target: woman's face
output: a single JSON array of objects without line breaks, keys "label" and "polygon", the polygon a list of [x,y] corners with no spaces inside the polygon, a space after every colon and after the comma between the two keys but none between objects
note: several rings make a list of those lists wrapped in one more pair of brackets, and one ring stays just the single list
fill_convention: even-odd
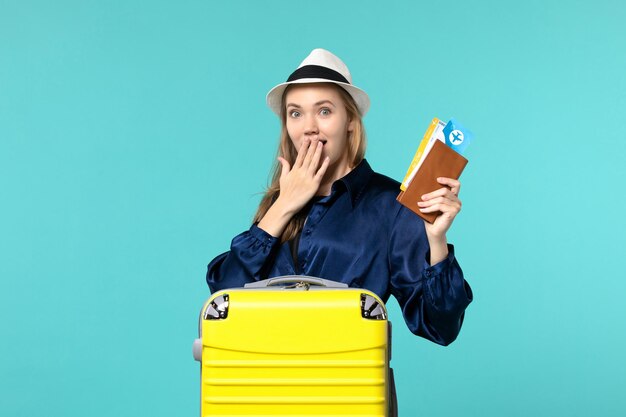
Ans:
[{"label": "woman's face", "polygon": [[348,168],[348,148],[347,144],[349,133],[354,129],[354,122],[349,119],[342,97],[333,85],[325,84],[305,84],[292,86],[285,96],[286,112],[286,127],[289,135],[297,151],[302,143],[307,138],[313,141],[319,140],[323,145],[323,154],[320,164],[327,155],[330,159],[330,170],[337,172],[345,172]]}]

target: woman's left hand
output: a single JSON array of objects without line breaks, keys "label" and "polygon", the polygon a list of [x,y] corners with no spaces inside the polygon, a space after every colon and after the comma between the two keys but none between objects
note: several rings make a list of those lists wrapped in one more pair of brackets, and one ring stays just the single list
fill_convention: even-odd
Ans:
[{"label": "woman's left hand", "polygon": [[437,182],[445,186],[422,196],[422,201],[417,203],[423,213],[441,212],[433,223],[424,222],[429,241],[445,239],[446,233],[450,227],[456,215],[460,212],[462,204],[458,196],[461,185],[458,180],[444,177],[438,177]]}]

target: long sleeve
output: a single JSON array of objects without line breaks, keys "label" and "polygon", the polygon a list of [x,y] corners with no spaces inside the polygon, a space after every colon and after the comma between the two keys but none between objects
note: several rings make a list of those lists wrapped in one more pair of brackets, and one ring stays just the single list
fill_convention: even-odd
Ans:
[{"label": "long sleeve", "polygon": [[238,235],[232,240],[230,250],[218,256],[209,263],[207,269],[206,280],[212,293],[226,288],[241,287],[246,283],[257,281],[266,278],[267,272],[280,244],[278,238],[272,236],[255,225],[251,225],[250,229]]},{"label": "long sleeve", "polygon": [[389,253],[390,280],[391,292],[397,299],[408,327],[415,334],[442,345],[447,345],[453,342],[460,332],[465,310],[472,300],[473,294],[454,255],[454,246],[448,245],[449,254],[447,258],[432,267],[427,262],[430,257],[428,243],[423,222],[412,213],[402,207],[395,218],[391,230]]}]

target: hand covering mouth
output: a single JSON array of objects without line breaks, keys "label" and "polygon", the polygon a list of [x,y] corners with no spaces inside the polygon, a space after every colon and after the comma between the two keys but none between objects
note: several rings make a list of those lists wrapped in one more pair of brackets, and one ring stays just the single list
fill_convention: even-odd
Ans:
[{"label": "hand covering mouth", "polygon": [[316,137],[316,138],[305,139],[307,140],[311,141],[309,142],[317,141],[323,144],[324,146],[327,142],[327,139],[323,139],[323,138]]}]

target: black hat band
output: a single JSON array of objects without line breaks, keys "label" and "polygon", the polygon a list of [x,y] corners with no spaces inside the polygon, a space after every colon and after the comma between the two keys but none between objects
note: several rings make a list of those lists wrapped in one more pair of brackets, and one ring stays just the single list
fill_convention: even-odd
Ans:
[{"label": "black hat band", "polygon": [[287,82],[291,82],[297,80],[307,78],[315,78],[326,79],[330,81],[334,81],[339,82],[350,84],[348,80],[342,75],[338,72],[329,68],[321,66],[315,65],[306,65],[299,68],[292,73],[287,80]]}]

